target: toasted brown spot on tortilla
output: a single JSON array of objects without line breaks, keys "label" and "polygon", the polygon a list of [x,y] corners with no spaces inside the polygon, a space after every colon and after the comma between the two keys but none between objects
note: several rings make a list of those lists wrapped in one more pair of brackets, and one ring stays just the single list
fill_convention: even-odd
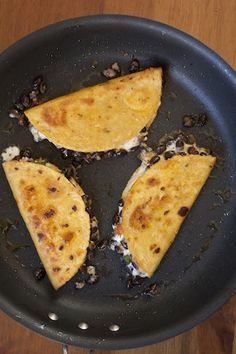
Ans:
[{"label": "toasted brown spot on tortilla", "polygon": [[42,232],[38,232],[40,233],[37,233],[38,240],[40,241],[45,238],[45,234],[42,233]]},{"label": "toasted brown spot on tortilla", "polygon": [[35,215],[32,216],[32,221],[35,228],[38,228],[41,223],[41,220],[39,219],[40,218]]},{"label": "toasted brown spot on tortilla", "polygon": [[151,176],[148,180],[147,178],[146,184],[150,186],[155,186],[159,184],[158,180],[156,178],[152,177]]},{"label": "toasted brown spot on tortilla", "polygon": [[57,188],[55,187],[48,187],[48,191],[53,193],[57,191]]},{"label": "toasted brown spot on tortilla", "polygon": [[86,104],[91,105],[94,103],[94,99],[90,97],[86,98],[81,98],[80,100],[81,102]]},{"label": "toasted brown spot on tortilla", "polygon": [[19,170],[19,168],[17,167],[13,168],[16,170]]},{"label": "toasted brown spot on tortilla", "polygon": [[160,247],[157,247],[154,252],[157,254],[160,252]]},{"label": "toasted brown spot on tortilla", "polygon": [[164,215],[167,215],[170,211],[171,210],[166,210],[165,212],[164,210]]},{"label": "toasted brown spot on tortilla", "polygon": [[69,224],[67,223],[63,224],[62,225],[63,229],[65,226],[65,228],[69,227]]},{"label": "toasted brown spot on tortilla", "polygon": [[141,206],[138,206],[133,212],[130,217],[129,223],[131,227],[138,230],[143,229],[144,229],[149,226],[149,222],[151,218],[150,216],[144,213],[144,211],[143,211],[145,207]]},{"label": "toasted brown spot on tortilla", "polygon": [[75,213],[77,211],[77,207],[78,206],[74,205],[73,204],[72,209]]},{"label": "toasted brown spot on tortilla", "polygon": [[45,211],[44,216],[44,218],[48,218],[46,219],[50,218],[55,214],[55,210],[52,208],[48,209],[50,210]]},{"label": "toasted brown spot on tortilla", "polygon": [[150,249],[151,251],[156,248],[157,245],[156,244],[152,244],[151,246],[150,244]]},{"label": "toasted brown spot on tortilla", "polygon": [[69,243],[73,238],[74,237],[74,233],[73,232],[69,232],[67,233],[63,236],[63,238],[65,243]]},{"label": "toasted brown spot on tortilla", "polygon": [[59,267],[54,267],[53,270],[53,272],[58,272],[62,269]]},{"label": "toasted brown spot on tortilla", "polygon": [[74,258],[73,254],[72,256],[71,254],[69,257],[70,260],[73,260]]},{"label": "toasted brown spot on tortilla", "polygon": [[160,191],[164,191],[165,189],[165,187],[163,185],[160,189],[162,190]]},{"label": "toasted brown spot on tortilla", "polygon": [[106,133],[110,133],[110,129],[106,128],[105,128],[102,130]]},{"label": "toasted brown spot on tortilla", "polygon": [[59,248],[60,251],[63,250],[64,246],[62,245],[60,245]]},{"label": "toasted brown spot on tortilla", "polygon": [[67,121],[66,116],[67,115],[65,110],[60,109],[51,107],[45,107],[42,111],[42,119],[49,125],[54,127],[61,126],[65,126]]},{"label": "toasted brown spot on tortilla", "polygon": [[42,170],[38,170],[38,173],[41,174],[44,172]]}]

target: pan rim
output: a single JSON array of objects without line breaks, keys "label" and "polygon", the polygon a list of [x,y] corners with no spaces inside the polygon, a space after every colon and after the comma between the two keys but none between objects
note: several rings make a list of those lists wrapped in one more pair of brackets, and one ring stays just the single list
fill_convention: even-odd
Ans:
[{"label": "pan rim", "polygon": [[[148,335],[141,336],[137,335],[131,338],[121,340],[114,335],[113,339],[107,340],[99,344],[97,339],[86,337],[86,332],[84,337],[74,336],[68,340],[68,334],[58,335],[51,325],[41,330],[39,323],[32,321],[32,317],[28,314],[24,314],[21,319],[17,317],[18,310],[16,304],[9,303],[7,299],[0,294],[0,308],[11,317],[28,328],[35,331],[40,334],[56,341],[65,343],[69,345],[74,345],[88,348],[101,349],[120,349],[133,348],[156,343],[177,335],[193,327],[208,317],[218,309],[233,295],[236,290],[236,279],[231,279],[230,283],[223,289],[217,295],[210,303],[206,305],[199,311],[186,320],[181,324],[176,325],[157,333],[152,332]],[[44,36],[49,32],[66,28],[77,25],[86,24],[101,25],[107,23],[114,23],[118,24],[122,21],[124,23],[143,26],[163,30],[167,32],[172,38],[174,37],[179,41],[184,41],[195,48],[199,49],[201,55],[211,60],[216,66],[216,70],[222,71],[228,78],[231,82],[233,87],[236,89],[236,73],[219,55],[195,38],[181,31],[163,23],[147,19],[143,17],[138,17],[123,15],[109,14],[107,15],[98,15],[78,17],[55,23],[35,31],[19,40],[1,53],[0,54],[0,65],[10,57],[23,46],[27,46],[36,37]]]}]

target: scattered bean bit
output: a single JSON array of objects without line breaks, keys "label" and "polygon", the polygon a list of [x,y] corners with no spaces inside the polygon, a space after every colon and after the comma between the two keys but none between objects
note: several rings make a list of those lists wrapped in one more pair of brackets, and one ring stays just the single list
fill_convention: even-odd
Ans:
[{"label": "scattered bean bit", "polygon": [[28,95],[23,95],[20,100],[22,104],[24,107],[25,108],[29,108],[31,104],[30,103],[30,99]]},{"label": "scattered bean bit", "polygon": [[183,117],[183,126],[187,128],[191,128],[195,126],[196,122],[195,118],[194,117],[190,115],[187,115]]},{"label": "scattered bean bit", "polygon": [[111,67],[111,68],[117,72],[118,75],[119,73],[120,75],[121,71],[119,64],[116,62],[112,64]]},{"label": "scattered bean bit", "polygon": [[145,295],[151,296],[151,297],[155,296],[158,292],[158,287],[156,283],[154,283],[150,285],[145,291]]},{"label": "scattered bean bit", "polygon": [[85,285],[85,281],[81,281],[79,282],[75,282],[75,288],[78,289],[82,289]]},{"label": "scattered bean bit", "polygon": [[9,113],[9,117],[12,118],[14,118],[19,119],[21,115],[21,114],[17,109],[13,108],[11,109],[10,109]]},{"label": "scattered bean bit", "polygon": [[185,217],[187,214],[189,210],[189,208],[187,207],[181,207],[178,212],[178,215],[182,217]]},{"label": "scattered bean bit", "polygon": [[106,68],[108,69],[104,69],[102,72],[103,76],[107,78],[107,79],[111,79],[117,77],[117,73],[114,69],[110,68]]},{"label": "scattered bean bit", "polygon": [[31,148],[24,148],[26,149],[22,149],[20,152],[20,157],[23,158],[21,157],[31,158],[32,156],[32,152]]},{"label": "scattered bean bit", "polygon": [[130,64],[129,67],[129,69],[128,69],[130,73],[132,73],[136,72],[140,70],[140,63],[138,59],[133,59]]},{"label": "scattered bean bit", "polygon": [[45,82],[41,82],[39,87],[39,91],[42,95],[43,94],[46,92],[46,86]]},{"label": "scattered bean bit", "polygon": [[45,269],[41,267],[42,268],[36,268],[34,271],[34,276],[37,281],[39,281],[43,279],[45,277],[46,273]]}]

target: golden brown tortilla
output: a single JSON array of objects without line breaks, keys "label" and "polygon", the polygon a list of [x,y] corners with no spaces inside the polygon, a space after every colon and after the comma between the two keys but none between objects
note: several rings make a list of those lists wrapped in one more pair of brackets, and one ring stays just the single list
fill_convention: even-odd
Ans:
[{"label": "golden brown tortilla", "polygon": [[151,277],[175,238],[181,225],[205,183],[215,163],[215,157],[211,156],[190,155],[184,156],[177,155],[167,160],[162,160],[155,164],[140,177],[137,180],[126,195],[122,215],[122,223],[119,231],[123,234],[127,243],[132,256],[132,260],[136,263],[140,271],[145,272]]},{"label": "golden brown tortilla", "polygon": [[149,68],[149,69],[107,81],[107,82],[83,89],[77,92],[54,99],[35,107],[26,110],[25,113],[32,125],[50,141],[59,146],[76,151],[86,152],[103,151],[119,148],[124,143],[137,136],[144,127],[149,127],[155,117],[161,101],[162,83],[162,68]]},{"label": "golden brown tortilla", "polygon": [[37,163],[24,161],[10,161],[3,163],[3,167],[19,209],[29,231],[36,248],[50,280],[54,288],[57,289],[63,285],[73,277],[84,262],[86,257],[90,234],[90,219],[88,214],[85,210],[85,205],[81,196],[84,194],[81,188],[74,185],[54,166],[50,164],[46,165],[42,165]]}]

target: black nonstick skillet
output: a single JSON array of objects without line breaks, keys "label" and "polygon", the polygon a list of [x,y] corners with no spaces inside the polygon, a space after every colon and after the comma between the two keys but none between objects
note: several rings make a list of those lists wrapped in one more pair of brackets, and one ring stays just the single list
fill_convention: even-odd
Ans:
[{"label": "black nonstick skillet", "polygon": [[[17,121],[9,118],[8,110],[22,93],[29,91],[33,78],[42,74],[47,85],[46,100],[105,80],[101,71],[115,62],[119,63],[123,74],[127,73],[130,61],[136,57],[143,68],[162,65],[164,69],[164,83],[162,103],[159,113],[150,130],[148,144],[153,147],[161,136],[177,129],[194,134],[199,144],[210,148],[217,157],[217,165],[182,227],[176,240],[153,278],[131,289],[126,289],[126,272],[117,254],[109,250],[98,251],[93,261],[99,270],[100,280],[96,285],[88,285],[80,290],[75,289],[76,276],[59,291],[54,291],[46,277],[41,281],[36,281],[32,272],[40,263],[28,232],[19,213],[2,169],[0,173],[0,226],[2,233],[0,237],[0,305],[3,311],[24,325],[41,334],[66,344],[92,348],[116,349],[142,346],[160,341],[180,333],[197,324],[218,309],[236,291],[236,195],[236,74],[223,60],[205,46],[189,36],[163,24],[135,17],[108,15],[74,19],[53,25],[29,35],[0,55],[0,150],[15,144],[22,148],[31,147],[35,158],[42,156],[61,168],[65,168],[71,161],[62,158],[60,152],[46,140],[36,144],[27,128],[18,126]],[[81,185],[93,201],[93,213],[98,217],[101,239],[110,238],[112,218],[116,211],[118,201],[129,177],[139,164],[138,150],[127,155],[97,161],[89,165],[84,164],[80,171]],[[181,120],[185,114],[197,115],[204,114],[208,117],[208,122],[204,127],[184,128]],[[158,283],[158,293],[153,297],[143,294],[151,283]],[[22,248],[9,247],[9,244],[30,245]]]}]

